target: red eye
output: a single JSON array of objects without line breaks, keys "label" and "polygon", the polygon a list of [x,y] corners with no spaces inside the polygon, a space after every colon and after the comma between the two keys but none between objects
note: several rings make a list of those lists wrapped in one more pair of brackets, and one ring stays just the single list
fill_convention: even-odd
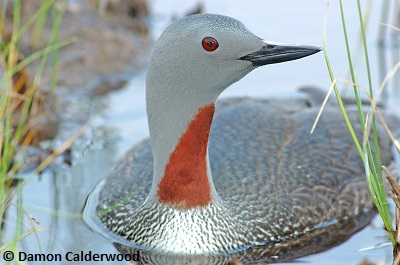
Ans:
[{"label": "red eye", "polygon": [[219,46],[218,41],[215,39],[211,37],[207,37],[203,39],[202,44],[203,47],[206,51],[211,52],[215,51]]}]

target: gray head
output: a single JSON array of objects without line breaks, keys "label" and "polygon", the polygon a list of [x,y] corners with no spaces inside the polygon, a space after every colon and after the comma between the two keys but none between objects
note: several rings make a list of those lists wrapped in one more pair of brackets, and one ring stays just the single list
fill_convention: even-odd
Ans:
[{"label": "gray head", "polygon": [[292,60],[307,56],[321,50],[315,47],[295,45],[285,45],[266,42],[252,33],[239,21],[230,17],[212,14],[198,14],[179,19],[171,23],[162,34],[156,44],[152,54],[149,67],[148,90],[153,88],[153,79],[157,84],[164,83],[168,88],[173,82],[173,86],[178,86],[183,89],[193,89],[197,92],[201,91],[215,98],[224,90],[233,83],[239,80],[258,66]]}]

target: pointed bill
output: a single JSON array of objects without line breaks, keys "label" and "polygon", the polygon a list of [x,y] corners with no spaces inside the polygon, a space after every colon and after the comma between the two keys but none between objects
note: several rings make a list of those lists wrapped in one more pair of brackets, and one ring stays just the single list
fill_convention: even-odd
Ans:
[{"label": "pointed bill", "polygon": [[263,65],[279,63],[287,61],[296,60],[316,53],[322,50],[321,48],[313,46],[302,45],[296,44],[286,44],[269,42],[265,42],[265,45],[259,50],[238,58],[238,60],[242,60],[251,62],[253,66],[263,66]]}]

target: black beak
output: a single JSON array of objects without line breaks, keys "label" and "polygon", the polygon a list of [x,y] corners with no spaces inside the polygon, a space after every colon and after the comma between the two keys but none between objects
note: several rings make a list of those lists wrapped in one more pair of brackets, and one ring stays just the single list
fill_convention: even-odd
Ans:
[{"label": "black beak", "polygon": [[237,59],[251,62],[253,66],[261,66],[269,64],[273,64],[287,61],[299,59],[313,54],[321,51],[321,48],[310,46],[289,44],[284,44],[266,43],[260,50],[246,55]]}]

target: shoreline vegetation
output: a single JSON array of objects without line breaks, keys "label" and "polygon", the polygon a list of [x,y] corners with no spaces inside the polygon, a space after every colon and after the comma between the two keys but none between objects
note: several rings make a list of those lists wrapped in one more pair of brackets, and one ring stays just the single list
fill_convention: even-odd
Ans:
[{"label": "shoreline vegetation", "polygon": [[[70,43],[70,41],[58,41],[58,32],[63,11],[55,8],[54,1],[44,1],[32,16],[23,22],[21,12],[23,2],[16,0],[11,3],[1,1],[0,27],[1,31],[1,52],[0,56],[2,68],[2,76],[0,86],[0,188],[0,214],[1,230],[3,230],[7,220],[6,211],[10,208],[15,208],[17,224],[13,233],[13,239],[9,242],[3,242],[4,238],[0,238],[0,252],[9,249],[15,251],[19,248],[19,242],[26,237],[36,233],[41,230],[41,223],[28,215],[22,207],[22,195],[21,191],[25,181],[18,178],[17,174],[20,170],[23,162],[15,158],[19,155],[22,155],[28,146],[39,144],[41,131],[45,131],[49,121],[45,102],[46,93],[39,89],[46,64],[51,60],[52,80],[56,77],[57,69],[57,53],[60,48]],[[28,30],[33,30],[33,36],[39,39],[43,37],[41,32],[47,19],[51,19],[53,25],[44,48],[35,48],[35,38],[31,42],[34,52],[24,58],[21,52],[21,40]],[[34,74],[28,72],[27,68],[33,61],[39,62]],[[31,225],[28,230],[24,227],[27,222]],[[55,81],[51,82],[55,88]],[[11,13],[11,22],[9,18]],[[49,136],[54,137],[54,134]]]},{"label": "shoreline vegetation", "polygon": [[[392,244],[393,250],[393,264],[400,264],[400,234],[399,230],[400,224],[400,186],[394,178],[392,173],[381,163],[379,151],[377,127],[376,126],[376,119],[380,120],[398,152],[400,153],[400,144],[395,138],[389,127],[396,125],[387,124],[379,109],[377,100],[389,79],[393,77],[398,68],[397,63],[386,76],[378,90],[373,89],[371,78],[371,72],[369,62],[369,56],[366,35],[370,10],[372,3],[368,5],[364,13],[359,0],[356,0],[360,33],[358,43],[362,51],[363,63],[360,70],[367,72],[367,85],[363,85],[357,78],[356,66],[353,61],[354,55],[350,49],[350,41],[348,36],[343,2],[339,0],[342,26],[348,61],[348,67],[351,80],[335,77],[329,60],[327,43],[326,38],[327,35],[326,28],[328,17],[329,2],[328,0],[325,20],[323,42],[324,40],[324,53],[327,67],[332,83],[327,96],[328,97],[333,90],[337,99],[339,106],[355,144],[364,163],[365,167],[366,180],[374,203],[384,224],[383,229],[387,231],[388,238]],[[338,82],[352,86],[359,116],[360,122],[363,129],[363,138],[361,144],[358,140],[351,124],[349,120],[337,86]],[[389,211],[388,202],[388,194],[395,203],[396,207],[395,219],[393,221]],[[370,102],[368,113],[364,115],[361,95],[366,95]],[[384,179],[385,175],[388,180],[392,190],[388,192],[385,188]],[[383,14],[389,11],[387,4],[382,5]],[[384,38],[381,29],[380,34],[381,39]],[[382,25],[383,28],[389,25]],[[323,112],[323,105],[320,110]],[[395,229],[392,228],[395,223]]]}]

